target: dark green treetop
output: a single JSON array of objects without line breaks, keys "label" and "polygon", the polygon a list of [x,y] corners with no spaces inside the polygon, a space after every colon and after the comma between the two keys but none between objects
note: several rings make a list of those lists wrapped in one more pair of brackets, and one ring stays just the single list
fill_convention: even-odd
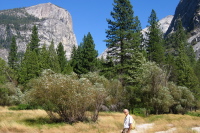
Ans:
[{"label": "dark green treetop", "polygon": [[[108,70],[108,74],[110,69],[114,70],[115,68],[115,74],[116,76],[120,76],[120,82],[121,80],[123,84],[127,84],[125,83],[125,79],[131,79],[134,77],[131,77],[130,70],[133,71],[137,68],[134,63],[133,61],[137,58],[139,59],[141,57],[136,57],[140,55],[139,53],[141,41],[141,35],[140,30],[141,32],[141,27],[140,22],[137,16],[134,16],[133,6],[131,4],[129,0],[114,0],[113,9],[112,13],[111,11],[112,21],[111,19],[107,19],[108,25],[108,30],[106,30],[107,38],[107,40],[105,40],[107,44],[108,50],[108,56],[107,60],[109,64],[114,64],[112,65],[106,65],[109,66],[113,66],[113,67],[109,69],[109,68],[104,69],[104,70]],[[113,63],[109,62],[113,60]]]},{"label": "dark green treetop", "polygon": [[58,45],[57,49],[56,52],[57,50],[58,59],[60,66],[61,72],[63,72],[67,64],[67,60],[65,55],[66,51],[65,52],[64,47],[62,43],[60,42]]},{"label": "dark green treetop", "polygon": [[45,69],[50,69],[49,60],[50,54],[47,48],[46,44],[44,44],[40,50],[39,53],[39,63],[41,71],[43,71]]},{"label": "dark green treetop", "polygon": [[194,90],[197,86],[198,85],[198,81],[193,69],[190,65],[190,62],[188,57],[186,53],[185,45],[187,42],[188,41],[184,38],[186,37],[184,29],[182,25],[182,22],[179,20],[177,24],[177,31],[175,33],[176,40],[175,40],[178,47],[178,55],[176,59],[176,63],[177,79],[177,84],[180,86],[185,86],[192,90],[191,91],[195,92],[195,90]]},{"label": "dark green treetop", "polygon": [[75,73],[80,74],[85,74],[89,72],[94,72],[96,70],[97,60],[97,58],[96,60],[98,54],[96,50],[95,49],[95,45],[91,34],[89,33],[88,32],[87,36],[84,36],[83,41],[78,47],[79,48],[74,47],[72,51],[71,60],[72,58],[71,64]]},{"label": "dark green treetop", "polygon": [[149,18],[148,22],[150,25],[147,32],[146,33],[146,42],[145,42],[146,44],[148,60],[153,61],[159,64],[165,63],[164,62],[164,48],[163,46],[164,42],[162,33],[160,29],[160,24],[159,24],[157,16],[155,11],[153,9]]},{"label": "dark green treetop", "polygon": [[12,44],[11,42],[10,50],[8,58],[8,63],[11,68],[15,70],[17,69],[18,62],[17,51],[18,47],[17,46],[15,37],[12,37]]},{"label": "dark green treetop", "polygon": [[30,49],[31,51],[35,50],[38,55],[39,49],[39,40],[40,42],[38,35],[38,30],[35,24],[32,29],[32,32],[30,44]]},{"label": "dark green treetop", "polygon": [[58,56],[54,47],[54,44],[53,39],[49,47],[49,63],[48,61],[51,70],[53,70],[55,72],[60,73],[61,71],[60,64],[59,63]]},{"label": "dark green treetop", "polygon": [[82,48],[83,48],[82,54],[83,56],[83,60],[82,58],[83,63],[82,63],[83,65],[83,69],[84,67],[86,71],[83,73],[94,72],[96,68],[96,65],[98,53],[95,49],[95,45],[93,39],[93,38],[90,32],[87,34],[88,35],[84,37],[83,42]]}]

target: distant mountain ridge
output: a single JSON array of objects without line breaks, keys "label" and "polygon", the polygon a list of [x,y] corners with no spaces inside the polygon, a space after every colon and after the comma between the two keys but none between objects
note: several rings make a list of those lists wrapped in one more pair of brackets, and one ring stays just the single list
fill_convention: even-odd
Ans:
[{"label": "distant mountain ridge", "polygon": [[29,43],[31,35],[31,29],[35,24],[38,28],[38,33],[41,45],[42,45],[46,44],[48,47],[53,39],[56,48],[59,42],[61,42],[64,46],[64,48],[66,52],[66,58],[70,58],[71,53],[73,46],[77,46],[76,36],[75,35],[73,31],[72,18],[69,12],[68,11],[53,4],[49,3],[43,3],[45,4],[41,4],[25,8],[19,8],[7,10],[4,10],[0,11],[0,47],[4,54],[0,54],[0,57],[7,59],[8,48],[11,42],[11,39],[13,35],[17,37],[18,52],[24,52],[26,49],[26,45]]}]

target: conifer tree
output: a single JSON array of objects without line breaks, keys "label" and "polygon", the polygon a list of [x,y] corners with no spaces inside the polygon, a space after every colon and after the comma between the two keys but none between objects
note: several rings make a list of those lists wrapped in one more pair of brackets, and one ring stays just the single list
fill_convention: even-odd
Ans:
[{"label": "conifer tree", "polygon": [[78,47],[76,50],[76,47],[73,48],[71,56],[72,61],[71,64],[75,73],[80,74],[85,74],[89,72],[94,72],[97,68],[97,60],[96,58],[98,54],[96,50],[95,49],[95,45],[91,34],[89,33],[88,32],[87,36],[84,36],[83,41]]},{"label": "conifer tree", "polygon": [[61,71],[59,62],[58,57],[58,56],[54,47],[54,44],[53,39],[49,47],[49,58],[48,62],[51,70],[53,70],[55,72],[60,73]]},{"label": "conifer tree", "polygon": [[190,65],[193,69],[196,63],[196,56],[193,48],[191,44],[188,44],[186,47],[186,55],[188,56],[190,64]]},{"label": "conifer tree", "polygon": [[153,9],[149,18],[148,22],[150,25],[147,32],[146,33],[147,38],[146,39],[146,44],[148,60],[151,61],[153,61],[159,64],[165,63],[164,62],[164,49],[163,45],[164,41],[163,42],[163,37],[162,33],[160,29],[160,24],[159,24],[157,16],[155,11]]},{"label": "conifer tree", "polygon": [[96,50],[95,51],[95,46],[91,33],[90,35],[90,31],[87,35],[87,36],[84,37],[82,48],[83,49],[82,53],[83,57],[82,59],[83,63],[82,62],[83,66],[82,67],[86,70],[83,73],[85,74],[89,72],[94,72],[96,69],[97,58],[96,60],[98,54]]},{"label": "conifer tree", "polygon": [[200,57],[197,61],[196,65],[195,66],[195,70],[194,68],[195,72],[196,76],[197,76],[199,83],[200,86]]},{"label": "conifer tree", "polygon": [[82,44],[83,46],[82,42],[78,47],[77,49],[74,45],[71,56],[71,66],[73,67],[73,71],[77,74],[79,74],[79,75],[84,73],[86,71],[83,67],[83,63],[82,65],[83,61],[82,62],[83,57],[82,52],[83,54],[82,50],[83,52]]},{"label": "conifer tree", "polygon": [[65,51],[62,43],[60,42],[57,48],[58,61],[59,61],[61,72],[63,72],[67,64],[67,60],[65,55],[66,51]]},{"label": "conifer tree", "polygon": [[27,83],[30,79],[38,77],[40,73],[39,64],[38,56],[35,50],[33,51],[30,50],[30,46],[28,44],[26,51],[24,55],[24,57],[21,63],[19,74],[19,81],[22,85],[23,84]]},{"label": "conifer tree", "polygon": [[35,50],[38,55],[39,49],[39,40],[40,42],[38,35],[38,30],[35,24],[32,29],[32,32],[30,44],[30,49],[31,51]]},{"label": "conifer tree", "polygon": [[102,60],[102,69],[100,71],[100,75],[104,75],[107,79],[111,79],[115,77],[116,77],[116,73],[117,73],[115,68],[114,70],[114,61],[108,56],[107,55],[106,60]]},{"label": "conifer tree", "polygon": [[30,79],[38,77],[40,73],[40,69],[39,56],[39,44],[38,31],[36,26],[34,24],[34,27],[32,29],[31,40],[29,44],[28,43],[27,48],[21,63],[19,74],[19,81],[22,85],[23,84],[27,83]]},{"label": "conifer tree", "polygon": [[198,84],[197,78],[195,74],[194,73],[193,69],[190,65],[190,62],[187,55],[186,54],[185,44],[187,43],[185,37],[186,36],[185,33],[184,29],[182,25],[182,22],[179,20],[177,24],[177,30],[175,34],[176,39],[175,42],[178,46],[178,55],[176,59],[176,63],[177,79],[177,84],[180,86],[185,86],[192,90],[191,91],[195,92],[195,90]]},{"label": "conifer tree", "polygon": [[73,69],[75,67],[77,63],[77,57],[78,59],[77,54],[77,49],[75,45],[74,45],[71,52],[71,59],[70,63]]},{"label": "conifer tree", "polygon": [[18,61],[17,55],[17,51],[18,47],[17,46],[15,37],[12,37],[12,42],[10,48],[9,56],[8,57],[8,63],[11,68],[15,70],[17,69]]},{"label": "conifer tree", "polygon": [[71,74],[73,71],[73,66],[72,68],[71,63],[72,62],[68,61],[64,69],[63,74]]},{"label": "conifer tree", "polygon": [[134,78],[130,76],[132,76],[129,72],[130,68],[133,71],[138,68],[134,65],[136,65],[133,61],[140,55],[139,52],[139,46],[141,43],[141,35],[140,31],[141,31],[140,21],[139,21],[137,16],[134,16],[134,11],[131,9],[133,8],[130,2],[130,0],[114,0],[113,9],[112,13],[111,11],[112,21],[111,19],[107,19],[109,29],[106,32],[107,36],[106,44],[107,42],[108,52],[108,57],[107,61],[113,61],[114,67],[112,68],[111,69],[115,69],[116,73],[114,73],[120,77],[120,82],[121,80],[124,86],[126,83],[125,79],[130,79]]},{"label": "conifer tree", "polygon": [[50,55],[48,54],[50,54],[48,50],[47,49],[46,44],[44,44],[40,50],[39,53],[39,63],[41,71],[43,71],[45,69],[50,69],[49,63],[49,59]]}]

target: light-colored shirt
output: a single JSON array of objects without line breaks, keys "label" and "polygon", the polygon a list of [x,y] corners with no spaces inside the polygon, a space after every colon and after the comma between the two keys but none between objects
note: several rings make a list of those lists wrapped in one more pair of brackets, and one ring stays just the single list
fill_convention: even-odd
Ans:
[{"label": "light-colored shirt", "polygon": [[124,128],[129,128],[130,124],[134,123],[133,122],[133,119],[131,115],[128,114],[125,118],[124,121]]}]

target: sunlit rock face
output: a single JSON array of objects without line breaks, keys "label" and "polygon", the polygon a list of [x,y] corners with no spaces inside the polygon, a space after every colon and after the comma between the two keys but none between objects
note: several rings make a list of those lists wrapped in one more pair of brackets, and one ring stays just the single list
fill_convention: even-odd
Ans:
[{"label": "sunlit rock face", "polygon": [[[40,41],[41,42],[39,42],[42,47],[45,43],[48,47],[53,39],[55,45],[55,49],[59,43],[60,42],[62,43],[66,52],[66,56],[69,60],[73,46],[77,46],[76,36],[75,35],[73,31],[72,18],[69,12],[68,11],[53,4],[49,3],[44,3],[46,4],[41,4],[25,8],[14,9],[8,10],[4,10],[0,11],[0,14],[15,16],[17,20],[18,18],[23,19],[29,18],[33,21],[21,23],[17,23],[18,27],[16,29],[16,24],[12,23],[14,21],[11,21],[6,24],[4,24],[0,23],[0,39],[6,40],[9,36],[11,36],[15,35],[17,39],[18,51],[23,53],[26,49],[26,45],[29,43],[31,35],[31,30],[34,25],[36,25],[38,29],[38,33]],[[9,25],[9,35],[7,30]],[[8,55],[4,55],[5,58]],[[8,47],[7,50],[9,49]]]}]

